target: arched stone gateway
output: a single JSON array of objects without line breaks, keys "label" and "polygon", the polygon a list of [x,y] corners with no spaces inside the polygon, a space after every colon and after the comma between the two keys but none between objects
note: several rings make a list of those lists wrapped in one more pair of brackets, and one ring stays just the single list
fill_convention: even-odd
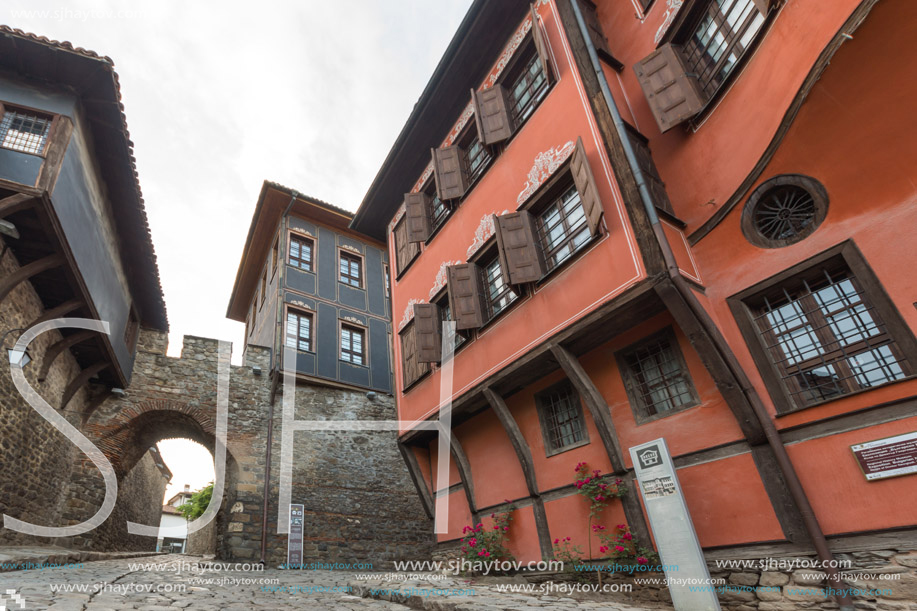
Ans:
[{"label": "arched stone gateway", "polygon": [[[138,499],[137,495],[155,496],[136,483],[151,469],[148,449],[162,439],[189,438],[214,452],[216,439],[219,341],[185,336],[180,359],[165,355],[167,338],[163,333],[142,330],[131,384],[123,396],[111,396],[92,408],[91,413],[72,414],[71,422],[81,421],[80,429],[109,459],[119,480],[119,499],[111,516],[92,533],[52,542],[74,548],[106,550],[153,549],[155,540],[127,533],[127,520],[157,526],[162,498]],[[429,557],[432,526],[421,506],[398,449],[394,432],[328,432],[296,433],[293,445],[293,490],[291,502],[305,505],[304,561],[371,562],[377,569],[393,560]],[[224,493],[215,523],[216,554],[219,558],[258,561],[262,558],[265,494],[268,505],[264,560],[273,565],[286,560],[287,536],[277,534],[279,482],[282,428],[282,388],[270,373],[270,350],[249,346],[244,366],[230,366]],[[93,463],[60,434],[60,450],[73,456],[70,472],[61,474],[59,489],[46,491],[48,504],[60,511],[30,518],[32,522],[74,524],[87,519],[101,506],[105,492],[101,475]],[[299,384],[296,393],[296,420],[390,420],[396,417],[391,397],[367,398],[364,392]],[[273,412],[273,435],[269,455],[267,445],[269,421]],[[270,455],[270,478],[266,482],[265,465]],[[0,542],[8,534],[0,529]]]}]

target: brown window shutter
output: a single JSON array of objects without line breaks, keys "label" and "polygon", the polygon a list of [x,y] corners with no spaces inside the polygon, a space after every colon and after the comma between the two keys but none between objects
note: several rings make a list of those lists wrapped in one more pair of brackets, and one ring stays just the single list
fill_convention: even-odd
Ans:
[{"label": "brown window shutter", "polygon": [[447,267],[447,273],[448,291],[452,316],[455,321],[457,330],[469,329],[481,327],[484,323],[483,283],[478,267],[472,263],[467,263]]},{"label": "brown window shutter", "polygon": [[579,137],[572,157],[570,166],[576,188],[580,196],[581,201],[592,235],[597,235],[601,228],[601,218],[604,210],[598,192],[596,183],[584,149],[583,140]]},{"label": "brown window shutter", "polygon": [[772,8],[776,6],[779,0],[753,0],[754,4],[761,14],[766,16]]},{"label": "brown window shutter", "polygon": [[462,152],[459,146],[455,145],[449,147],[432,149],[436,187],[440,200],[445,201],[462,197],[467,189],[468,183],[467,175],[462,158]]},{"label": "brown window shutter", "polygon": [[604,59],[611,64],[617,70],[621,70],[623,66],[611,53],[606,36],[601,26],[598,18],[596,5],[590,0],[582,0],[579,2],[584,20],[587,26],[590,38],[600,58]]},{"label": "brown window shutter", "polygon": [[697,114],[703,107],[706,99],[698,83],[696,75],[687,73],[682,57],[680,46],[667,43],[636,64],[634,70],[652,111],[662,132],[666,131]]},{"label": "brown window shutter", "polygon": [[414,304],[413,308],[414,312],[416,352],[418,361],[422,363],[439,362],[441,358],[442,346],[441,318],[438,306],[434,304]]},{"label": "brown window shutter", "polygon": [[538,16],[535,4],[531,4],[530,9],[532,20],[532,27],[531,29],[535,46],[545,73],[546,78],[549,84],[553,83],[554,77],[551,65],[549,59],[548,45],[540,28]]},{"label": "brown window shutter", "polygon": [[425,242],[429,237],[432,231],[431,208],[431,198],[425,193],[409,193],[404,196],[406,212],[407,240],[410,242]]},{"label": "brown window shutter", "polygon": [[646,138],[626,121],[625,124],[638,164],[646,179],[647,186],[656,207],[674,215],[672,206],[663,182],[660,177]]},{"label": "brown window shutter", "polygon": [[501,85],[497,84],[492,87],[479,91],[471,90],[475,118],[479,140],[488,146],[508,139],[512,136],[514,129],[513,121],[509,106],[506,89]]},{"label": "brown window shutter", "polygon": [[537,240],[537,235],[534,217],[527,211],[523,211],[495,216],[495,233],[503,267],[506,271],[510,284],[519,284],[538,281],[544,274],[546,269],[543,253]]}]

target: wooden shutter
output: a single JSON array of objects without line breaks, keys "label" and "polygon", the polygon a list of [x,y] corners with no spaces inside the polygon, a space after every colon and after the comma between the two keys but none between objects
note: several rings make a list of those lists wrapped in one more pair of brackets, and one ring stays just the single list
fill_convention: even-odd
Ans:
[{"label": "wooden shutter", "polygon": [[432,225],[431,198],[425,193],[409,193],[404,195],[404,201],[406,210],[407,240],[410,242],[425,242],[429,237],[432,231]]},{"label": "wooden shutter", "polygon": [[415,337],[417,360],[422,363],[439,362],[442,354],[442,341],[441,318],[438,306],[434,304],[414,304]]},{"label": "wooden shutter", "polygon": [[475,118],[479,140],[487,146],[509,139],[514,131],[514,127],[506,90],[501,84],[497,84],[492,87],[479,91],[471,90]]},{"label": "wooden shutter", "polygon": [[467,174],[462,157],[462,152],[459,146],[455,145],[449,147],[432,149],[436,187],[440,200],[445,201],[462,197],[467,189],[468,183]]},{"label": "wooden shutter", "polygon": [[647,139],[629,123],[624,122],[626,129],[639,166],[646,179],[647,186],[656,207],[674,215],[673,209],[665,188],[651,154]]},{"label": "wooden shutter", "polygon": [[530,4],[530,9],[532,20],[532,27],[531,29],[535,46],[545,73],[545,76],[549,84],[553,83],[554,77],[549,58],[548,45],[539,24],[538,14],[534,4]]},{"label": "wooden shutter", "polygon": [[448,291],[452,316],[456,323],[456,328],[460,330],[481,327],[484,323],[484,306],[483,297],[484,293],[481,275],[477,266],[471,262],[447,267],[447,273]]},{"label": "wooden shutter", "polygon": [[696,74],[689,74],[684,64],[680,46],[667,43],[636,64],[634,70],[661,131],[665,132],[698,113],[704,105],[706,98],[698,82]]},{"label": "wooden shutter", "polygon": [[596,5],[590,0],[581,0],[579,3],[589,34],[591,40],[596,50],[598,56],[610,64],[615,70],[619,71],[623,68],[623,64],[612,55],[605,35],[598,18]]},{"label": "wooden shutter", "polygon": [[544,274],[546,269],[543,253],[537,240],[537,235],[534,217],[527,211],[523,211],[495,216],[495,232],[502,263],[510,284],[519,284],[538,281]]},{"label": "wooden shutter", "polygon": [[601,228],[601,218],[604,210],[598,192],[597,186],[586,155],[582,139],[578,138],[574,152],[572,156],[570,168],[592,235],[597,235]]}]

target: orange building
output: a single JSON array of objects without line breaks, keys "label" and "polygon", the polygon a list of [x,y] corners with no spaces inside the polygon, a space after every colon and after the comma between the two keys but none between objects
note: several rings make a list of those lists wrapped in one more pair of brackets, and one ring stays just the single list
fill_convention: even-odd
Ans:
[{"label": "orange building", "polygon": [[441,408],[441,320],[455,320],[457,328],[452,389],[454,437],[449,488],[436,490],[436,440],[432,432],[406,426],[399,441],[429,512],[437,495],[448,495],[450,531],[438,538],[444,548],[455,546],[465,526],[515,505],[510,550],[523,561],[551,557],[553,539],[568,537],[587,548],[589,506],[573,484],[575,466],[581,462],[628,483],[630,492],[604,510],[602,524],[627,523],[638,540],[651,541],[627,448],[661,437],[667,440],[702,548],[809,549],[827,558],[831,547],[864,534],[917,528],[917,487],[917,475],[868,480],[850,446],[917,431],[916,275],[906,271],[917,259],[909,229],[917,225],[917,146],[911,113],[917,63],[906,24],[917,20],[917,5],[903,0],[874,1],[672,0],[537,1],[474,2],[374,181],[350,227],[390,244],[398,416],[405,421],[436,419]]}]

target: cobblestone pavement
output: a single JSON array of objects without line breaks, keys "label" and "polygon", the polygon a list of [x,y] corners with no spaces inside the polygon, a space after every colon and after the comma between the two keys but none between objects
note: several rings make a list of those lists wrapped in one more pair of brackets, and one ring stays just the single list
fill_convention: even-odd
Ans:
[{"label": "cobblestone pavement", "polygon": [[[82,568],[17,571],[0,574],[0,608],[15,610],[95,611],[133,609],[144,611],[187,608],[195,611],[316,609],[355,610],[431,609],[437,611],[553,609],[604,609],[626,611],[647,611],[646,608],[598,600],[580,601],[558,596],[542,596],[497,592],[494,585],[472,584],[460,579],[424,579],[401,583],[384,581],[381,575],[370,581],[358,580],[353,571],[284,571],[269,568],[263,572],[221,570],[203,573],[193,570],[202,559],[189,556],[170,556],[166,558],[119,559],[84,563]],[[450,589],[465,590],[461,595],[442,592]],[[25,603],[20,607],[11,590]],[[655,607],[654,611],[672,607]],[[158,570],[148,568],[158,564]]]}]

